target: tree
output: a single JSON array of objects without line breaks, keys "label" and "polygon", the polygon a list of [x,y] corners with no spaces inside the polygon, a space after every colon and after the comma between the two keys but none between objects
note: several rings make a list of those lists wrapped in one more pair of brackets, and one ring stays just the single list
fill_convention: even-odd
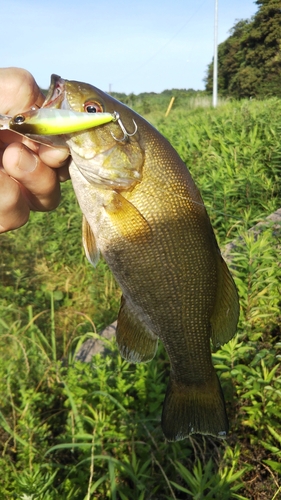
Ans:
[{"label": "tree", "polygon": [[[229,38],[219,45],[218,50],[218,88],[220,95],[232,96],[236,98],[251,97],[263,97],[271,95],[281,96],[281,0],[259,0],[255,2],[259,7],[257,13],[249,20],[240,20],[233,27]],[[208,67],[206,79],[206,91],[212,91],[213,83],[213,62]]]}]

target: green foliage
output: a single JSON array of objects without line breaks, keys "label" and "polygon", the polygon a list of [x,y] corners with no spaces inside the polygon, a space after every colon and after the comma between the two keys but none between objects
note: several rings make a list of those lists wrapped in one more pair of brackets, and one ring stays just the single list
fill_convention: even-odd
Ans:
[{"label": "green foliage", "polygon": [[[281,21],[281,0],[257,0],[256,3],[259,7],[257,12],[251,20],[239,20],[231,30],[231,34],[218,48],[218,83],[219,93],[223,96],[231,96],[235,98],[256,97],[262,98],[272,96],[281,97],[280,81],[281,73],[280,29]],[[206,91],[212,91],[213,81],[213,63],[208,66],[206,81]]]},{"label": "green foliage", "polygon": [[260,234],[246,230],[279,207],[281,150],[279,117],[281,105],[277,98],[261,102],[227,103],[215,110],[190,109],[189,101],[172,110],[168,120],[160,116],[160,109],[150,103],[149,117],[173,144],[189,167],[201,191],[221,246],[236,238],[231,251],[232,269],[241,300],[241,313],[238,335],[214,353],[213,358],[225,395],[231,430],[227,441],[197,435],[178,443],[165,443],[160,425],[161,410],[169,372],[169,363],[161,344],[154,361],[143,365],[131,365],[122,360],[113,341],[109,342],[110,355],[96,355],[88,365],[75,360],[75,353],[83,342],[117,317],[121,293],[102,259],[95,270],[86,262],[81,245],[81,216],[70,185],[63,185],[63,203],[54,213],[32,214],[31,221],[23,228],[1,236],[0,283],[0,425],[0,499],[72,500],[107,499],[124,500],[205,499],[276,500],[280,495],[281,449],[281,426],[280,237],[280,228],[269,227]]},{"label": "green foliage", "polygon": [[140,114],[145,115],[148,120],[155,118],[155,116],[163,116],[167,110],[171,99],[174,98],[173,106],[173,110],[177,109],[177,111],[183,107],[187,109],[193,109],[196,107],[211,107],[211,98],[203,91],[197,91],[190,89],[173,89],[169,90],[164,90],[161,94],[151,93],[142,93],[138,95],[132,94],[127,95],[118,93],[112,93],[112,96],[119,100]]},{"label": "green foliage", "polygon": [[[188,489],[173,482],[172,483],[176,488],[191,496],[195,500],[210,500],[217,499],[215,500],[230,498],[244,500],[248,500],[244,496],[234,493],[240,489],[241,489],[240,477],[243,475],[247,468],[242,469],[234,472],[238,464],[240,455],[240,450],[238,446],[233,449],[227,448],[224,456],[223,467],[219,467],[218,471],[214,473],[214,468],[211,458],[206,464],[203,469],[199,459],[193,467],[192,472],[182,465],[180,462],[175,465],[182,478],[189,487]],[[237,483],[234,485],[231,483]]]},{"label": "green foliage", "polygon": [[157,127],[170,141],[188,166],[195,181],[199,187],[214,228],[221,244],[237,236],[240,227],[248,228],[270,213],[278,209],[280,205],[280,171],[281,167],[280,124],[279,115],[281,111],[281,102],[275,98],[264,102],[244,101],[240,103],[227,103],[214,110],[203,109],[172,111],[168,121],[163,118],[154,121]]}]

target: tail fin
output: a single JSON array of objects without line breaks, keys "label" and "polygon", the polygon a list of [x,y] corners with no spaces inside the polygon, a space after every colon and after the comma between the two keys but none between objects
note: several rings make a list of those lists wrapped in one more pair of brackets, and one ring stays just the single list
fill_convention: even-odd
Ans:
[{"label": "tail fin", "polygon": [[225,437],[228,431],[228,421],[225,408],[224,398],[218,377],[214,370],[212,378],[208,380],[205,384],[192,384],[188,385],[178,384],[172,380],[170,380],[167,390],[162,413],[162,426],[163,432],[168,441],[176,441],[181,440],[194,433],[207,434],[222,438]]}]

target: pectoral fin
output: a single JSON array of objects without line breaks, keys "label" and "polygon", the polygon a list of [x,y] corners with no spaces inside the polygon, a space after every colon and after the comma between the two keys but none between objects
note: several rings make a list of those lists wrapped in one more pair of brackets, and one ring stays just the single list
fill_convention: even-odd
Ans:
[{"label": "pectoral fin", "polygon": [[120,193],[114,192],[111,202],[104,207],[113,224],[121,236],[128,239],[148,239],[151,235],[151,228],[148,222],[135,206],[131,203],[123,196]]},{"label": "pectoral fin", "polygon": [[130,306],[128,306],[124,298],[122,297],[121,307],[119,313],[117,323],[116,338],[120,353],[123,358],[132,363],[147,362],[153,359],[157,349],[158,339],[137,316]]},{"label": "pectoral fin", "polygon": [[86,216],[83,216],[82,223],[82,240],[84,249],[86,256],[89,261],[94,267],[97,265],[99,258],[99,251],[96,245],[96,242],[95,237],[85,217]]},{"label": "pectoral fin", "polygon": [[237,290],[235,284],[228,268],[223,258],[219,254],[218,271],[218,290],[215,308],[211,319],[212,331],[212,336],[211,336],[213,344],[216,347],[229,341],[233,336],[235,334],[239,317],[239,300]]}]

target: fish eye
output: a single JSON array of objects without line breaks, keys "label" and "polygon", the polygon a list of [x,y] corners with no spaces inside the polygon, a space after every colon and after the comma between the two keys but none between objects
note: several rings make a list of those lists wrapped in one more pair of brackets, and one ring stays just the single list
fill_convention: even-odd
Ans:
[{"label": "fish eye", "polygon": [[23,115],[19,114],[20,115],[16,115],[13,120],[15,122],[13,123],[19,124],[23,123],[25,121],[25,117]]},{"label": "fish eye", "polygon": [[84,105],[84,111],[88,113],[99,113],[103,112],[103,108],[98,102],[94,101],[87,101]]}]

